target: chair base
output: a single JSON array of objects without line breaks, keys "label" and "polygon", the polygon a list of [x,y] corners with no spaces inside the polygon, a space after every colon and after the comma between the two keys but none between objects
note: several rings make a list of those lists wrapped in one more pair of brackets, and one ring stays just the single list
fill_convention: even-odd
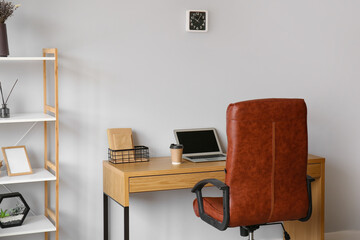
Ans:
[{"label": "chair base", "polygon": [[254,233],[253,232],[249,232],[248,240],[254,240]]},{"label": "chair base", "polygon": [[253,225],[251,226],[241,226],[240,229],[240,234],[243,238],[244,237],[248,236],[248,240],[254,240],[254,231],[258,229],[259,229],[260,225]]},{"label": "chair base", "polygon": [[273,225],[280,224],[282,226],[284,233],[284,239],[286,240],[290,240],[290,236],[286,231],[282,223],[269,223],[265,224],[258,225],[244,226],[240,226],[240,235],[243,237],[248,237],[248,240],[254,240],[254,231],[258,229],[262,225]]}]

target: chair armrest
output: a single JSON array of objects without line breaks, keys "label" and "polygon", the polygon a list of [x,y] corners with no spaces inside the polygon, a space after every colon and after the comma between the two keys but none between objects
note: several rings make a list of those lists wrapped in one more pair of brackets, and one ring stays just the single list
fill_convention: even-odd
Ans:
[{"label": "chair armrest", "polygon": [[217,179],[206,179],[199,182],[192,188],[191,192],[195,193],[197,190],[201,190],[204,186],[210,183],[211,184],[218,188],[219,190],[223,190],[229,187],[226,184]]},{"label": "chair armrest", "polygon": [[[200,218],[204,221],[218,229],[222,231],[228,228],[229,220],[230,216],[229,211],[229,187],[224,183],[216,179],[206,179],[199,182],[192,188],[191,192],[196,193],[199,212]],[[222,222],[220,222],[206,214],[204,210],[203,200],[202,193],[202,189],[205,185],[210,183],[211,184],[212,184],[219,189],[223,191],[223,218]]]},{"label": "chair armrest", "polygon": [[311,187],[311,183],[315,181],[315,179],[308,175],[307,176],[307,184],[308,196],[309,204],[307,216],[303,218],[299,219],[299,221],[304,222],[309,220],[312,214],[312,198]]}]

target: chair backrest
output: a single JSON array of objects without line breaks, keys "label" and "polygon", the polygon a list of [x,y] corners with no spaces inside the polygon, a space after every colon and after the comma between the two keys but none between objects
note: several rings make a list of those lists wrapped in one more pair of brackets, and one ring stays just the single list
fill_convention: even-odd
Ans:
[{"label": "chair backrest", "polygon": [[308,149],[307,126],[307,112],[306,105],[303,99],[260,99],[230,104],[227,110],[227,131],[228,145],[226,167],[226,183],[230,188],[230,226],[246,226],[270,222],[290,220],[296,220],[306,216],[308,208],[308,200],[306,180]]}]

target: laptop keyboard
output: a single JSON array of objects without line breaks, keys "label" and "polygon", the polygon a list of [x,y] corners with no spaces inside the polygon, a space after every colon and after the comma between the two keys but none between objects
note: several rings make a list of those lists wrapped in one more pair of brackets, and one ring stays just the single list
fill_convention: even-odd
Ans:
[{"label": "laptop keyboard", "polygon": [[214,158],[225,157],[225,155],[223,154],[216,154],[212,155],[208,155],[194,156],[190,156],[187,158],[194,159],[201,159],[210,158]]}]

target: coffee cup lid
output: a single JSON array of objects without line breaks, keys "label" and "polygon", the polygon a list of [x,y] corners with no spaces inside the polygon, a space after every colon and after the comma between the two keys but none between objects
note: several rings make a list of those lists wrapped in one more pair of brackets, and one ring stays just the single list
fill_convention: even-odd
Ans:
[{"label": "coffee cup lid", "polygon": [[183,149],[183,145],[181,144],[171,144],[170,147],[170,149]]}]

